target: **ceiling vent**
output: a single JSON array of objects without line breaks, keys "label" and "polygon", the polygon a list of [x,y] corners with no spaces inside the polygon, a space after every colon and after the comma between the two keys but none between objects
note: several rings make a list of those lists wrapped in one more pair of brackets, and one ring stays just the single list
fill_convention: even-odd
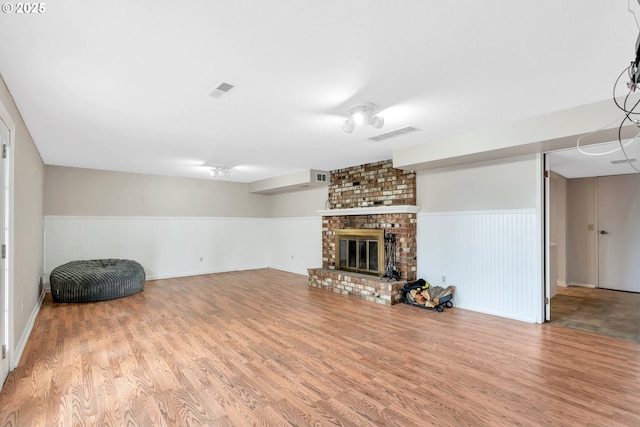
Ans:
[{"label": "ceiling vent", "polygon": [[625,164],[634,162],[637,160],[634,158],[630,158],[632,159],[624,159],[612,161],[610,163],[614,165],[621,164]]},{"label": "ceiling vent", "polygon": [[227,82],[217,82],[208,92],[207,90],[206,95],[216,98],[221,98],[227,95],[235,86]]},{"label": "ceiling vent", "polygon": [[368,139],[375,141],[379,141],[387,139],[401,135],[419,130],[415,128],[410,126],[388,132],[379,135]]}]

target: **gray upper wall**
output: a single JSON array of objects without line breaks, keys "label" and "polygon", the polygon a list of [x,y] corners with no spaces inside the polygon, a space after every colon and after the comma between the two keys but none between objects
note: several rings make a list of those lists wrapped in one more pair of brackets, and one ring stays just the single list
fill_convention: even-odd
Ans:
[{"label": "gray upper wall", "polygon": [[268,199],[269,203],[269,218],[300,217],[318,216],[316,211],[326,209],[328,195],[328,191],[326,186],[300,191],[270,195]]},{"label": "gray upper wall", "polygon": [[267,196],[248,193],[248,184],[218,181],[117,172],[47,165],[45,169],[44,215],[82,216],[159,216],[188,217],[267,217],[269,208]]},{"label": "gray upper wall", "polygon": [[327,187],[312,188],[302,191],[270,195],[253,194],[248,191],[248,184],[218,181],[138,174],[56,166],[47,165],[45,169],[45,184],[44,207],[45,215],[78,216],[163,216],[186,217],[298,217],[317,216],[316,210],[325,209],[327,198]]},{"label": "gray upper wall", "polygon": [[[229,182],[115,172],[55,166],[45,166],[44,215],[89,216],[164,216],[187,217],[248,217],[271,218],[318,216],[316,211],[326,209],[328,194],[327,187],[313,188],[309,190],[270,195],[261,195],[249,193],[247,184]],[[539,177],[537,160],[535,154],[512,158],[422,171],[417,174],[417,203],[424,212],[535,208],[537,203],[536,182]]]},{"label": "gray upper wall", "polygon": [[538,202],[537,183],[541,179],[539,163],[536,154],[518,157],[475,163],[417,172],[417,203],[421,208],[421,212],[468,211],[479,210],[518,209],[529,209],[536,208]]}]

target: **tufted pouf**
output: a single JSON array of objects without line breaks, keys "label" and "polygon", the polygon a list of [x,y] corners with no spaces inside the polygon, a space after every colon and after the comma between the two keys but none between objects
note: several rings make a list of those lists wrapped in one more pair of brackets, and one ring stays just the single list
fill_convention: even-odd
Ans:
[{"label": "tufted pouf", "polygon": [[118,259],[101,259],[99,260],[89,260],[73,261],[57,267],[50,274],[51,291],[54,302],[63,303],[89,302],[109,300],[128,296],[139,292],[143,290],[146,276],[143,268],[137,261]]}]

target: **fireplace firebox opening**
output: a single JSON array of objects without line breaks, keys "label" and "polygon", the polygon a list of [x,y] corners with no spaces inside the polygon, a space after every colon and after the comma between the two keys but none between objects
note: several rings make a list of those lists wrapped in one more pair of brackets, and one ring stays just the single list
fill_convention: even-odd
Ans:
[{"label": "fireplace firebox opening", "polygon": [[385,256],[384,233],[384,229],[338,229],[336,232],[336,249],[337,269],[372,275],[380,277],[385,273]]}]

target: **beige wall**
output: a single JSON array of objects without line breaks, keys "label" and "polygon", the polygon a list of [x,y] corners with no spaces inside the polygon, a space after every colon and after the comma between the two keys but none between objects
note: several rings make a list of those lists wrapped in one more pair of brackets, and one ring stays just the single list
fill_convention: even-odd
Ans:
[{"label": "beige wall", "polygon": [[519,157],[417,172],[417,205],[421,206],[423,212],[466,211],[479,210],[535,208],[538,202],[536,192],[537,182],[540,178],[538,161],[535,155]]},{"label": "beige wall", "polygon": [[567,180],[567,282],[591,285],[597,285],[597,254],[596,250],[597,234],[596,192],[597,184],[597,177],[588,178],[572,179]]},{"label": "beige wall", "polygon": [[43,184],[44,168],[42,160],[38,152],[9,91],[0,76],[0,115],[4,109],[9,117],[3,117],[14,124],[14,145],[11,149],[13,157],[13,203],[11,216],[13,223],[13,252],[12,263],[9,268],[13,270],[13,343],[9,343],[13,349],[26,331],[30,317],[38,303],[40,292],[40,279],[43,268],[42,262],[43,246]]},{"label": "beige wall", "polygon": [[165,216],[188,217],[268,217],[268,207],[267,196],[248,193],[248,184],[172,177],[116,172],[54,166],[47,165],[45,169],[45,186],[44,209],[45,215],[90,216]]},{"label": "beige wall", "polygon": [[269,207],[269,218],[295,217],[302,217],[319,216],[315,211],[326,209],[326,203],[328,194],[326,185],[308,190],[272,195],[268,197]]}]

